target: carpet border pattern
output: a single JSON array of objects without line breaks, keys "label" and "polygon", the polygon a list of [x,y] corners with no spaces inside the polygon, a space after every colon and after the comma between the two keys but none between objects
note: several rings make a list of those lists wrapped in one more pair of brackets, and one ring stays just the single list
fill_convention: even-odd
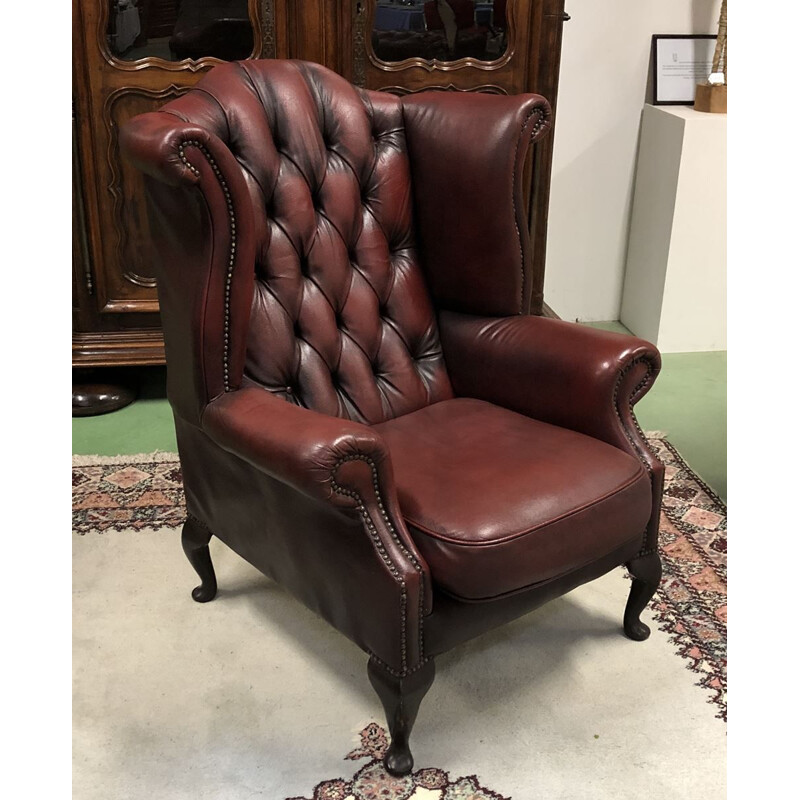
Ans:
[{"label": "carpet border pattern", "polygon": [[672,444],[664,438],[648,434],[648,442],[665,467],[665,483],[659,532],[659,551],[663,566],[662,582],[650,606],[659,629],[667,634],[690,670],[700,676],[698,685],[712,693],[708,701],[717,706],[717,717],[727,721],[727,507],[719,496],[691,469]]}]

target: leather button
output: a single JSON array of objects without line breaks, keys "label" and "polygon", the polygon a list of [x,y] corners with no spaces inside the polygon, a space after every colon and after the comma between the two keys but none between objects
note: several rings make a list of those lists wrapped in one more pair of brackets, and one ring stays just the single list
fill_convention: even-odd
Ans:
[{"label": "leather button", "polygon": [[293,389],[291,386],[287,386],[285,390],[287,394],[292,395],[294,394]]}]

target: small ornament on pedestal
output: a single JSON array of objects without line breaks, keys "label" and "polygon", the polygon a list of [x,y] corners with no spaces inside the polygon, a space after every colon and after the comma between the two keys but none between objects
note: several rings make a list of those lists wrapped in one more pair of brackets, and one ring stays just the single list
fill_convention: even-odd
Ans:
[{"label": "small ornament on pedestal", "polygon": [[712,71],[706,82],[697,85],[694,106],[699,111],[717,113],[727,113],[727,0],[722,0],[717,39],[712,65]]}]

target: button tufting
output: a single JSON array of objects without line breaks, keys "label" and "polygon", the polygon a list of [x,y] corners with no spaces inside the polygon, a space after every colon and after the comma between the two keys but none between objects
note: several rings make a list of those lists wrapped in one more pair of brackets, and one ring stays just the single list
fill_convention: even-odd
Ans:
[{"label": "button tufting", "polygon": [[[237,381],[232,354],[241,350],[246,375],[295,406],[306,405],[371,424],[416,410],[421,405],[448,395],[449,383],[441,355],[412,356],[424,335],[438,343],[436,320],[419,287],[421,271],[414,255],[407,214],[417,210],[395,199],[412,192],[400,101],[391,109],[375,112],[364,97],[364,111],[344,103],[341,109],[332,102],[321,117],[319,105],[302,103],[284,107],[266,91],[264,98],[267,130],[256,125],[230,131],[253,153],[266,146],[271,166],[260,190],[248,177],[248,187],[258,199],[255,242],[256,301],[251,312],[250,333],[233,329],[236,273],[232,266],[223,278],[224,305],[220,325],[225,325],[227,384]],[[231,213],[223,233],[236,233],[236,260],[241,257],[242,221]],[[233,187],[223,187],[226,208],[233,209]],[[311,132],[304,142],[289,132],[301,129]]]}]

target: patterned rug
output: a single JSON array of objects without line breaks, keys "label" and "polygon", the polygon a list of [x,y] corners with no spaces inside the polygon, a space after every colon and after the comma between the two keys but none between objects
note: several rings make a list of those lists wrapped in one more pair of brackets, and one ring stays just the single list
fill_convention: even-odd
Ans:
[{"label": "patterned rug", "polygon": [[[650,433],[647,440],[667,468],[661,525],[660,547],[665,574],[651,607],[660,629],[666,633],[688,668],[699,676],[698,685],[708,689],[719,718],[726,719],[726,507],[713,491],[689,468],[671,444],[661,436]],[[181,526],[185,515],[180,466],[176,453],[158,453],[146,455],[110,457],[82,456],[73,457],[73,531],[80,535],[110,531],[156,529]],[[476,776],[453,778],[441,769],[422,769],[403,779],[389,778],[380,763],[387,744],[387,733],[373,722],[361,731],[361,746],[345,757],[351,760],[368,760],[351,779],[332,779],[318,784],[310,796],[290,800],[508,800],[504,796],[482,786]]]},{"label": "patterned rug", "polygon": [[352,760],[368,758],[369,762],[360,769],[351,780],[337,779],[324,781],[316,786],[311,797],[295,797],[288,800],[512,800],[480,785],[477,776],[468,776],[452,781],[446,771],[436,768],[427,768],[419,770],[406,777],[398,778],[389,776],[382,765],[382,759],[388,747],[388,733],[380,726],[373,722],[361,731],[361,746],[348,754],[345,758]]}]

